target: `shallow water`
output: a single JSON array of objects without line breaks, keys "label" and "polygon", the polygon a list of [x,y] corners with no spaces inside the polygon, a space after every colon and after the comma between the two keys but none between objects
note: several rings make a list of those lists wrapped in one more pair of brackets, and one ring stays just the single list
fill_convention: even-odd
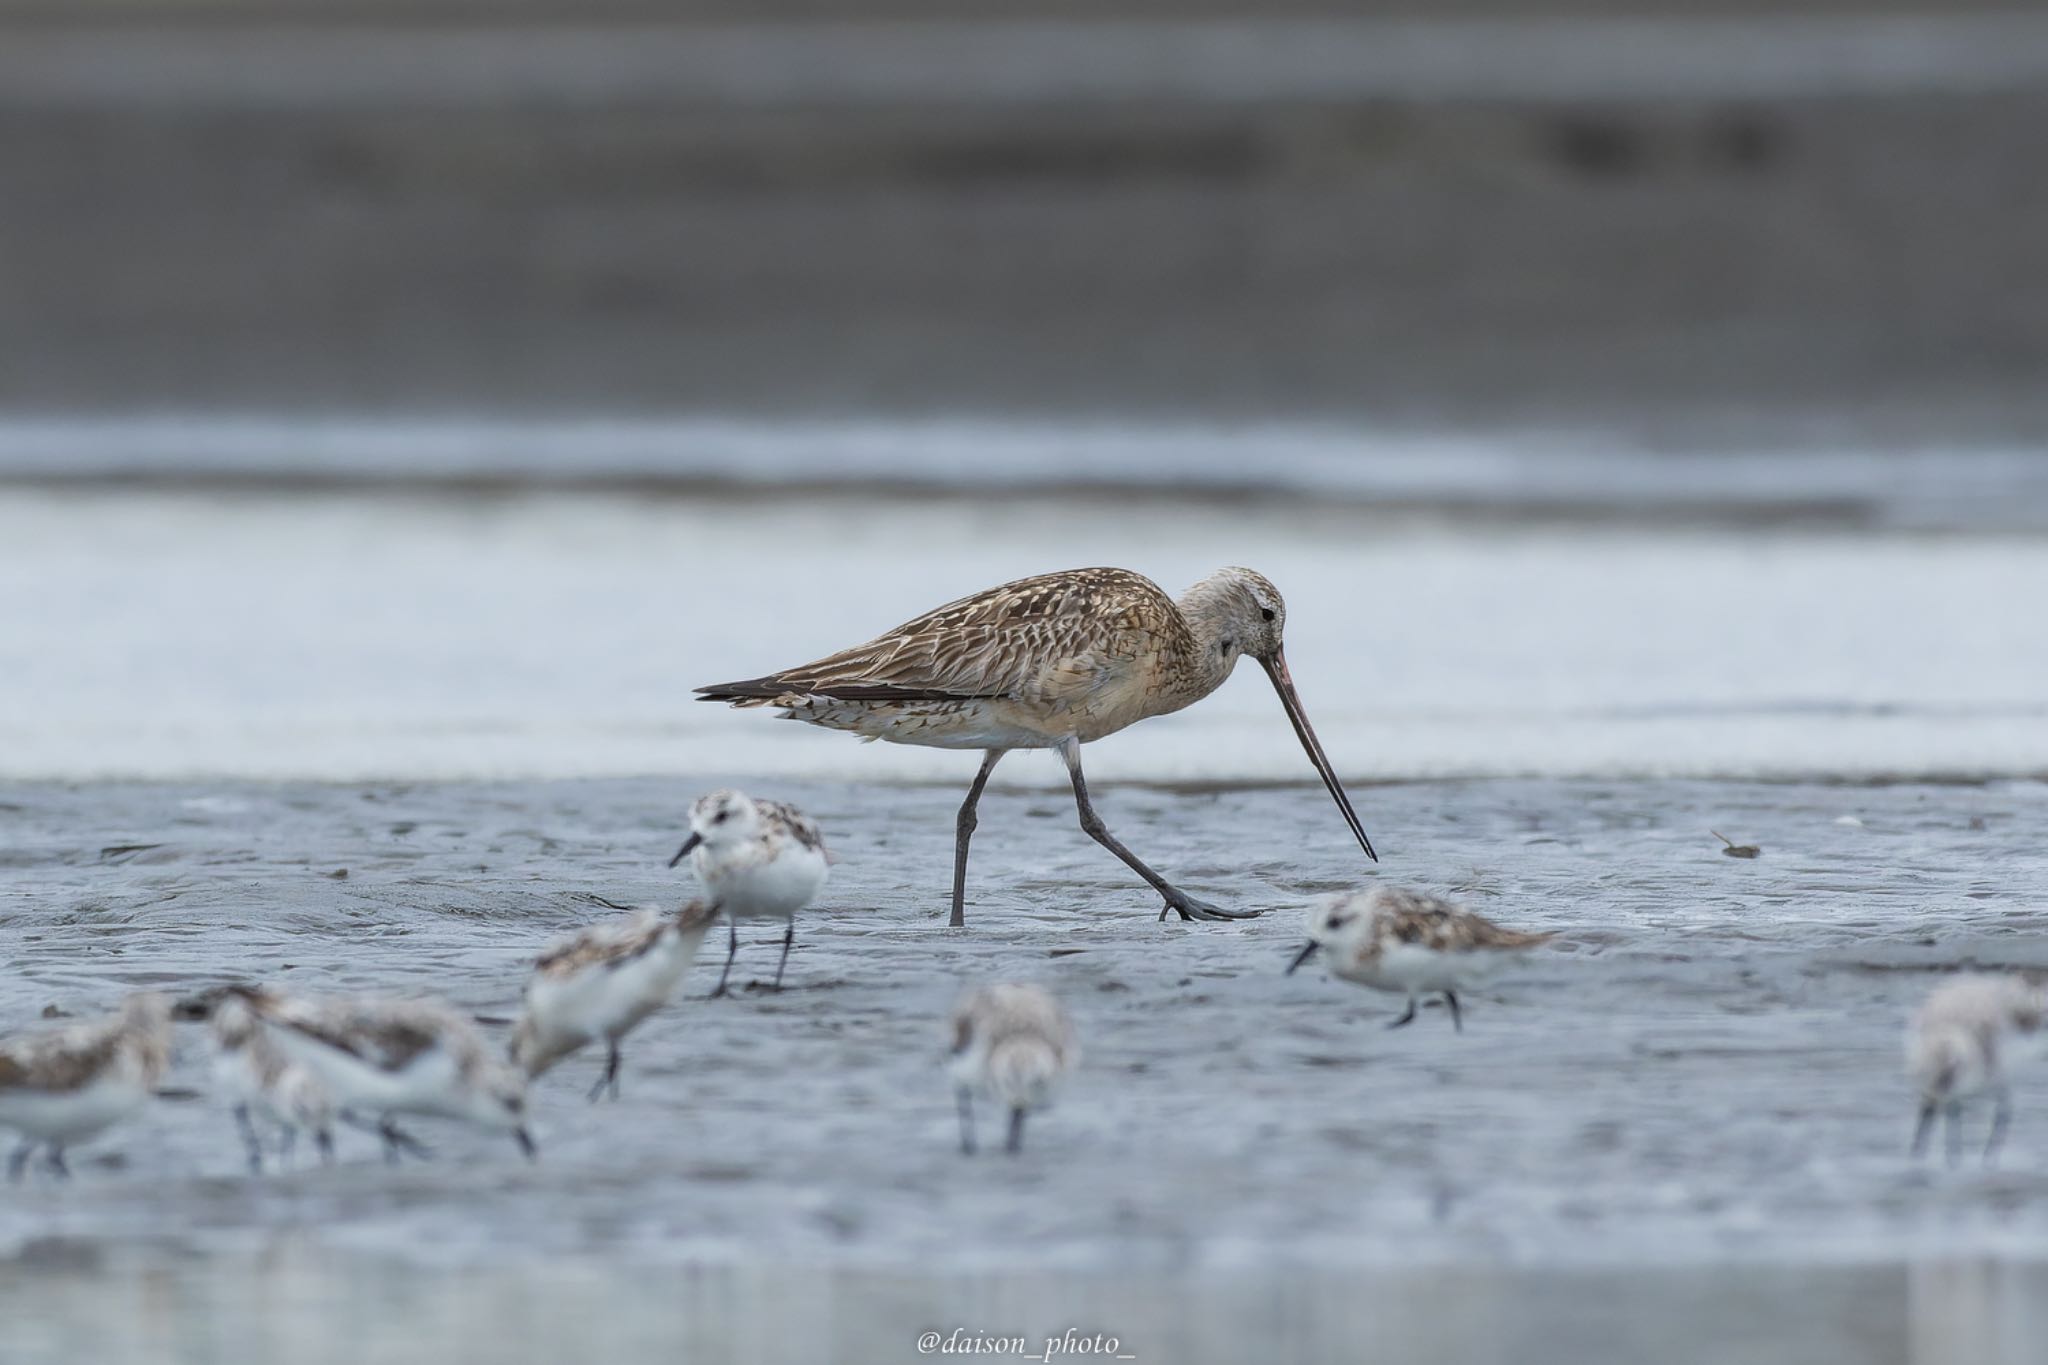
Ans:
[{"label": "shallow water", "polygon": [[[680,1001],[633,1038],[619,1104],[582,1102],[597,1061],[578,1057],[541,1082],[535,1105],[544,1161],[528,1168],[508,1143],[453,1129],[431,1134],[442,1159],[386,1170],[367,1138],[344,1137],[341,1166],[248,1180],[226,1114],[205,1100],[160,1104],[61,1187],[30,1183],[0,1202],[0,1248],[161,1243],[228,1258],[289,1244],[446,1266],[499,1267],[539,1254],[635,1268],[821,1266],[912,1275],[1225,1276],[1275,1288],[1339,1267],[1602,1267],[2048,1256],[2048,1099],[2022,1085],[2013,1143],[1997,1171],[1918,1169],[1903,1156],[1911,1108],[1897,1071],[1901,1022],[1937,971],[1966,963],[2048,965],[2048,856],[2038,842],[2048,787],[1491,781],[1373,787],[1356,794],[1391,876],[1457,892],[1506,922],[1562,935],[1470,1001],[1463,1035],[1435,1008],[1400,1033],[1383,1030],[1397,1003],[1286,965],[1309,894],[1372,876],[1320,791],[1106,791],[1102,808],[1128,842],[1202,895],[1276,911],[1242,925],[1169,925],[1055,796],[999,790],[985,802],[966,932],[943,928],[955,789],[775,784],[818,816],[843,859],[821,907],[803,917],[786,993],[704,1002],[717,954],[698,964]],[[1,789],[0,904],[13,949],[0,1015],[25,1027],[45,1008],[101,1010],[128,989],[257,977],[295,988],[439,992],[490,1018],[513,1011],[525,963],[552,935],[623,905],[671,902],[684,888],[665,869],[686,800],[711,779],[530,784],[15,784]],[[965,980],[1033,976],[1055,987],[1076,1015],[1087,1059],[1060,1107],[1035,1123],[1023,1158],[961,1159],[941,1062],[940,1019]],[[745,936],[737,977],[772,971],[775,933]],[[171,1083],[204,1088],[204,1043],[192,1037]],[[1755,862],[1721,857],[1709,827],[1765,848]]]}]

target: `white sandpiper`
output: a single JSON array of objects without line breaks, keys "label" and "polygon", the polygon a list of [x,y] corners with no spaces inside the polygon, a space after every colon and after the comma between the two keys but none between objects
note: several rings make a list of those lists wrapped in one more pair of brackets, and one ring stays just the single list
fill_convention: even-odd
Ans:
[{"label": "white sandpiper", "polygon": [[1020,1152],[1026,1113],[1048,1106],[1064,1077],[1078,1061],[1079,1051],[1072,1024],[1057,1000],[1044,988],[1029,984],[1001,983],[974,988],[962,997],[951,1015],[953,1072],[960,1119],[962,1152],[971,1155],[976,1151],[971,1100],[977,1090],[1005,1108],[1008,1114],[1007,1152]]},{"label": "white sandpiper", "polygon": [[1441,994],[1457,1029],[1463,1031],[1458,992],[1478,986],[1518,953],[1551,940],[1552,933],[1528,933],[1507,929],[1470,910],[1431,895],[1393,886],[1376,886],[1368,890],[1328,896],[1311,907],[1308,917],[1309,940],[1286,969],[1290,975],[1319,950],[1328,950],[1330,972],[1347,981],[1407,996],[1407,1010],[1387,1027],[1398,1028],[1415,1020],[1420,995]]},{"label": "white sandpiper", "polygon": [[607,1046],[606,1068],[588,1095],[593,1103],[608,1089],[617,1098],[621,1039],[646,1017],[665,1005],[697,955],[716,912],[707,901],[691,901],[674,915],[647,912],[588,927],[559,942],[537,960],[526,989],[523,1010],[511,1046],[512,1061],[533,1079],[584,1045],[602,1040]]},{"label": "white sandpiper", "polygon": [[780,802],[752,799],[737,791],[718,790],[699,798],[690,811],[690,833],[669,865],[671,869],[688,856],[715,909],[728,916],[729,954],[713,997],[725,995],[730,968],[737,951],[737,921],[742,918],[785,920],[786,928],[773,988],[779,991],[794,935],[794,915],[814,899],[826,880],[830,859],[817,824],[797,808]]},{"label": "white sandpiper", "polygon": [[340,1111],[366,1111],[384,1116],[379,1129],[389,1160],[396,1161],[404,1147],[415,1146],[391,1122],[395,1114],[414,1114],[463,1120],[494,1131],[509,1132],[530,1160],[538,1154],[526,1124],[525,1075],[492,1055],[473,1022],[441,1002],[360,997],[289,997],[265,990],[241,988],[236,991],[263,1023],[287,1057],[308,1069],[324,1085]]},{"label": "white sandpiper", "polygon": [[1905,1049],[1906,1072],[1921,1101],[1911,1150],[1915,1158],[1924,1155],[1938,1114],[1945,1118],[1948,1162],[1954,1166],[1961,1157],[1961,1113],[1966,1102],[1989,1095],[1994,1106],[1984,1154],[1987,1164],[1995,1157],[2010,1124],[2011,1102],[2007,1066],[2017,1053],[2038,1048],[2043,1039],[2044,1011],[2048,1011],[2048,985],[2017,976],[1966,975],[1940,985],[1927,997],[1908,1026]]},{"label": "white sandpiper", "polygon": [[44,1147],[47,1166],[61,1176],[70,1174],[62,1156],[66,1147],[97,1135],[141,1108],[154,1094],[169,1063],[171,1047],[170,1000],[153,992],[130,995],[117,1014],[0,1042],[0,1124],[19,1130],[24,1139],[9,1159],[9,1178],[19,1181],[35,1148]]},{"label": "white sandpiper", "polygon": [[300,1131],[311,1133],[323,1162],[333,1161],[334,1105],[327,1089],[309,1069],[287,1057],[241,993],[221,989],[179,1006],[179,1017],[208,1019],[215,1047],[213,1070],[215,1083],[230,1102],[252,1172],[262,1171],[264,1147],[258,1119],[277,1133],[280,1157],[288,1161]]}]

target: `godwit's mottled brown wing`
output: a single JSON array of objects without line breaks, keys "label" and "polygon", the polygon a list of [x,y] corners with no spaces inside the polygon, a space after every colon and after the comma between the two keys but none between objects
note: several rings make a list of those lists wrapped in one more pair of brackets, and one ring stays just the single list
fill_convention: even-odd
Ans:
[{"label": "godwit's mottled brown wing", "polygon": [[955,701],[1003,698],[1021,701],[1053,701],[1095,684],[1099,672],[1150,651],[1187,646],[1187,629],[1172,599],[1148,578],[1121,568],[1088,568],[1051,573],[1014,581],[942,606],[863,644],[803,665],[758,678],[698,688],[700,699],[763,706],[791,696],[825,697],[845,701]]}]

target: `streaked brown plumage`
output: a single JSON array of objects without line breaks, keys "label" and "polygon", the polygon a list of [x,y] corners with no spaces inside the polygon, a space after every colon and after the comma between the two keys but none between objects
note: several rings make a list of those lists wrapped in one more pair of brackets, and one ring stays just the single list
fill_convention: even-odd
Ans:
[{"label": "streaked brown plumage", "polygon": [[1286,606],[1270,581],[1247,568],[1220,569],[1175,600],[1144,576],[1118,568],[1083,568],[1020,579],[947,604],[853,648],[761,677],[699,688],[700,698],[745,707],[778,706],[788,718],[897,743],[984,750],[984,762],[958,818],[952,924],[964,924],[965,865],[978,799],[998,759],[1012,748],[1056,748],[1068,765],[1084,830],[1144,877],[1182,918],[1241,918],[1247,912],[1225,911],[1177,890],[1109,835],[1088,800],[1078,747],[1143,719],[1180,710],[1217,689],[1247,654],[1266,668],[1309,755],[1369,857],[1373,850],[1302,711],[1281,651]]},{"label": "streaked brown plumage", "polygon": [[1346,981],[1407,996],[1408,1010],[1389,1027],[1399,1027],[1413,1021],[1420,995],[1442,995],[1458,1029],[1463,1029],[1457,993],[1483,982],[1512,955],[1552,940],[1553,933],[1512,930],[1443,898],[1398,886],[1378,885],[1367,890],[1328,897],[1313,906],[1308,915],[1308,941],[1287,969],[1290,974],[1321,949],[1327,952],[1331,972]]},{"label": "streaked brown plumage", "polygon": [[0,1042],[0,1124],[17,1130],[24,1138],[8,1162],[9,1178],[20,1179],[33,1152],[40,1147],[51,1170],[68,1175],[63,1156],[66,1145],[93,1137],[144,1106],[154,1094],[170,1061],[171,1002],[165,996],[143,992],[129,996],[117,1014]]},{"label": "streaked brown plumage", "polygon": [[0,1088],[56,1094],[76,1091],[103,1074],[121,1050],[132,1049],[138,1068],[153,1088],[169,1063],[169,1002],[157,995],[135,995],[119,1013],[0,1042]]},{"label": "streaked brown plumage", "polygon": [[603,1042],[607,1049],[606,1068],[588,1095],[593,1102],[608,1091],[616,1098],[623,1037],[667,1002],[694,960],[717,910],[707,901],[693,900],[672,915],[641,913],[619,920],[588,926],[544,953],[535,963],[511,1046],[511,1058],[531,1077],[538,1077],[560,1060],[591,1042]]}]

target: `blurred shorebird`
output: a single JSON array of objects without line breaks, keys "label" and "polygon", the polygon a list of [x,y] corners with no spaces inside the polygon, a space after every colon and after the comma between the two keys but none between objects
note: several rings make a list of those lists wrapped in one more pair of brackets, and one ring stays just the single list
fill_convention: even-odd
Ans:
[{"label": "blurred shorebird", "polygon": [[171,1001],[155,993],[130,995],[117,1014],[52,1030],[0,1041],[0,1124],[18,1130],[23,1140],[8,1161],[9,1179],[20,1180],[34,1148],[43,1147],[48,1168],[62,1177],[70,1175],[62,1155],[69,1144],[89,1139],[140,1109],[152,1098],[169,1062],[171,1049]]},{"label": "blurred shorebird", "polygon": [[537,960],[526,989],[522,1012],[511,1046],[511,1059],[533,1079],[585,1044],[601,1040],[607,1047],[606,1067],[587,1097],[594,1102],[608,1090],[617,1099],[622,1038],[648,1016],[665,1005],[694,960],[717,911],[702,901],[692,901],[671,916],[644,912],[617,921],[589,926],[555,944]]},{"label": "blurred shorebird", "polygon": [[2039,979],[1968,974],[1943,984],[1930,993],[1910,1023],[1905,1047],[1907,1076],[1919,1094],[1920,1104],[1911,1150],[1916,1159],[1924,1154],[1939,1115],[1945,1118],[1948,1162],[1953,1167],[1960,1159],[1962,1109],[1966,1102],[1989,1095],[1993,1110],[1983,1158],[1988,1165],[1996,1156],[2011,1121],[2011,1101],[2007,1068],[2013,1053],[2038,1054],[2048,1016],[2048,990]]},{"label": "blurred shorebird", "polygon": [[1286,970],[1290,975],[1320,949],[1328,950],[1333,975],[1377,990],[1406,995],[1406,1011],[1386,1027],[1399,1028],[1415,1020],[1419,995],[1441,994],[1458,1031],[1463,1031],[1458,992],[1478,986],[1515,955],[1553,939],[1553,933],[1529,933],[1506,928],[1470,910],[1437,897],[1384,884],[1366,891],[1340,894],[1323,899],[1309,910],[1309,939]]},{"label": "blurred shorebird", "polygon": [[1269,580],[1246,568],[1223,568],[1194,585],[1177,601],[1144,576],[1117,568],[1084,568],[1020,579],[940,607],[862,645],[769,676],[697,688],[701,700],[783,708],[784,716],[889,742],[986,751],[957,819],[951,925],[964,925],[965,872],[978,801],[997,762],[1012,748],[1057,749],[1069,770],[1082,828],[1151,885],[1183,920],[1248,918],[1257,911],[1225,910],[1176,889],[1114,837],[1092,807],[1082,771],[1080,746],[1143,719],[1180,710],[1219,688],[1241,657],[1253,657],[1266,670],[1306,751],[1368,857],[1377,857],[1303,710],[1283,657],[1284,602]]},{"label": "blurred shorebird", "polygon": [[1005,983],[975,988],[962,997],[951,1016],[953,1071],[960,1120],[962,1153],[972,1155],[976,1151],[971,1098],[978,1089],[1003,1107],[1008,1116],[1006,1150],[1013,1155],[1020,1153],[1026,1114],[1048,1105],[1062,1080],[1077,1062],[1079,1051],[1071,1021],[1054,997],[1041,986]]},{"label": "blurred shorebird", "polygon": [[290,997],[259,988],[231,987],[227,990],[261,1021],[285,1058],[305,1068],[324,1086],[338,1112],[364,1111],[383,1115],[377,1129],[384,1141],[387,1160],[396,1161],[403,1150],[425,1151],[395,1127],[393,1114],[416,1114],[452,1118],[511,1135],[530,1160],[538,1153],[526,1126],[526,1075],[492,1056],[470,1018],[437,1001],[346,997]]},{"label": "blurred shorebird", "polygon": [[300,1130],[311,1132],[323,1163],[333,1162],[334,1105],[326,1088],[311,1071],[290,1059],[273,1040],[246,998],[232,989],[222,989],[180,1005],[174,1017],[209,1021],[215,1044],[214,1078],[223,1095],[230,1099],[252,1173],[262,1172],[264,1145],[257,1121],[260,1117],[278,1134],[280,1158],[288,1161]]}]

